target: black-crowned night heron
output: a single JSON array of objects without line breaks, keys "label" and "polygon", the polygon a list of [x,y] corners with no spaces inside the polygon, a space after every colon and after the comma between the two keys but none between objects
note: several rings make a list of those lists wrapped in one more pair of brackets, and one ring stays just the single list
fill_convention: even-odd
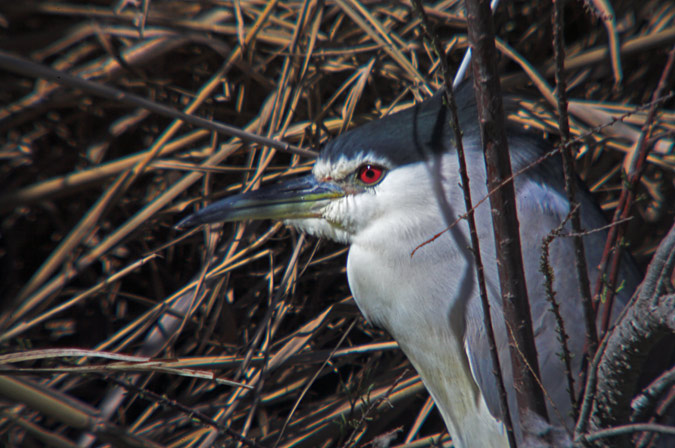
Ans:
[{"label": "black-crowned night heron", "polygon": [[[223,221],[255,219],[281,219],[304,232],[350,245],[347,267],[349,285],[359,309],[370,322],[388,330],[420,374],[441,413],[456,447],[508,447],[492,368],[466,222],[460,223],[431,243],[415,249],[447,227],[447,212],[454,218],[466,213],[459,177],[457,157],[442,96],[437,95],[427,101],[339,136],[324,147],[309,176],[219,201],[180,222],[180,227]],[[546,390],[552,424],[572,428],[569,400],[554,319],[544,294],[544,277],[539,270],[542,239],[560,224],[569,213],[559,158],[548,159],[515,179],[525,272],[543,384]],[[561,237],[550,248],[555,275],[554,286],[570,340],[575,372],[579,370],[584,348],[584,328],[571,240]],[[495,245],[488,202],[476,208],[476,218],[500,359],[516,433],[520,435],[495,257]],[[486,197],[485,169],[472,89],[463,86],[456,94],[473,198]],[[514,173],[550,150],[541,138],[510,128],[509,142]],[[583,228],[595,230],[607,222],[590,195],[583,190],[579,193]],[[606,234],[597,232],[584,237],[589,266],[597,266]],[[639,280],[631,265],[623,270],[624,288],[618,300],[623,304]],[[440,178],[447,201],[440,201],[435,163],[441,163]]]}]

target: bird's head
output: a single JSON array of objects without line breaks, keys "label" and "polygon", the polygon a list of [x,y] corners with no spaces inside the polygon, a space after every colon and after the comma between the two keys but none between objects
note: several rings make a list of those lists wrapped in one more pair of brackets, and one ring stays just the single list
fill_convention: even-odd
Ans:
[{"label": "bird's head", "polygon": [[[441,96],[437,95],[421,104],[347,132],[328,143],[322,150],[310,175],[228,198],[214,203],[181,221],[177,227],[185,228],[208,223],[257,219],[279,219],[310,234],[348,244],[367,230],[376,230],[376,224],[388,225],[409,220],[411,216],[422,216],[430,205],[435,205],[431,187],[431,174],[428,162],[435,155],[449,155],[454,147],[448,125],[447,109],[443,105]],[[465,93],[458,97],[459,106],[472,103]]]},{"label": "bird's head", "polygon": [[382,190],[396,188],[388,178],[395,166],[388,160],[366,153],[361,153],[357,157],[343,158],[333,161],[322,156],[318,159],[311,174],[281,183],[265,186],[257,190],[233,196],[216,202],[181,221],[177,227],[185,228],[208,223],[262,219],[276,219],[281,220],[312,235],[329,238],[342,243],[350,243],[353,236],[383,213],[382,204],[376,199]]}]

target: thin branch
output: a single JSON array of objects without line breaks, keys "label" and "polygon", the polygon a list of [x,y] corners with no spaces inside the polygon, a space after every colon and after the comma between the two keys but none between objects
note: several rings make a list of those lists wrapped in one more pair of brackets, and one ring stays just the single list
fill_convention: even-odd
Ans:
[{"label": "thin branch", "polygon": [[167,408],[171,408],[176,409],[183,413],[190,418],[215,429],[220,433],[224,434],[244,445],[251,448],[264,448],[256,442],[233,430],[229,425],[220,422],[199,411],[194,407],[187,406],[175,400],[169,399],[146,388],[141,387],[132,382],[118,379],[113,376],[106,376],[105,379],[116,384],[117,386],[127,390],[132,391],[142,397]]},{"label": "thin branch", "polygon": [[[555,75],[557,87],[556,91],[558,118],[563,144],[562,153],[565,187],[571,212],[571,222],[573,233],[578,234],[582,233],[580,211],[576,197],[576,175],[574,165],[574,158],[572,154],[572,146],[568,144],[570,140],[569,121],[567,111],[566,80],[564,74],[564,60],[565,56],[563,30],[563,8],[561,0],[553,0],[553,26],[554,48],[556,67]],[[588,352],[592,357],[597,349],[597,334],[588,273],[588,265],[586,260],[583,240],[581,236],[574,236],[573,240],[575,259],[575,266],[586,327],[586,344]],[[572,400],[575,417],[577,417],[578,411],[574,399]]]},{"label": "thin branch", "polygon": [[[524,274],[513,182],[509,182],[490,196],[498,266],[505,321],[514,330],[513,335],[509,334],[514,383],[520,416],[525,417],[532,413],[546,418],[547,412],[543,393],[537,382],[539,366],[537,356]],[[494,40],[494,28],[489,3],[485,0],[466,0],[468,35],[473,52],[473,75],[487,174],[488,190],[492,190],[512,175],[504,122],[504,117],[499,80],[496,67],[497,55]],[[519,346],[526,359],[521,358],[513,346]],[[527,365],[532,366],[533,370],[527,369]]]},{"label": "thin branch", "polygon": [[640,423],[638,424],[630,424],[594,432],[583,437],[581,441],[586,442],[596,442],[605,438],[612,438],[632,434],[636,432],[646,432],[644,431],[656,432],[664,434],[675,435],[675,428],[670,426],[650,423]]},{"label": "thin branch", "polygon": [[630,420],[639,421],[653,413],[654,408],[658,402],[659,397],[671,388],[675,386],[675,367],[673,367],[662,374],[656,379],[635,398],[632,402],[633,413]]},{"label": "thin branch", "polygon": [[[675,386],[671,386],[670,390],[661,397],[650,419],[649,423],[653,423],[667,414],[675,402]],[[659,435],[656,433],[642,433],[635,442],[636,448],[646,448],[653,447],[654,438]]]},{"label": "thin branch", "polygon": [[240,138],[244,141],[271,147],[279,150],[293,153],[307,157],[315,158],[317,154],[313,151],[303,149],[296,146],[273,139],[254,134],[226,124],[191,115],[131,93],[57,70],[45,65],[33,62],[4,51],[0,51],[0,68],[18,74],[26,76],[45,79],[85,91],[91,94],[112,100],[143,108],[151,112],[174,119],[179,119],[187,123],[227,135]]},{"label": "thin branch", "polygon": [[578,416],[578,410],[575,396],[574,375],[572,368],[572,356],[568,344],[569,337],[565,329],[565,323],[560,312],[560,308],[555,296],[556,294],[553,288],[555,274],[552,266],[550,262],[550,245],[556,238],[561,236],[565,226],[570,218],[578,212],[578,205],[570,211],[570,212],[560,225],[560,226],[550,232],[543,240],[540,267],[540,271],[544,274],[545,282],[546,297],[551,306],[551,310],[556,320],[556,330],[562,350],[562,357],[565,367],[565,374],[568,384],[568,390],[572,406],[574,421]]}]

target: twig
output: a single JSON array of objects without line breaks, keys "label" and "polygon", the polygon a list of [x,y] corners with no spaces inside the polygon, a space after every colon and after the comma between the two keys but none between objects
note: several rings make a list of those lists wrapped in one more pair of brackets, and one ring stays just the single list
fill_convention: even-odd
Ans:
[{"label": "twig", "polygon": [[651,414],[654,408],[657,403],[657,399],[667,390],[674,386],[675,386],[675,366],[662,374],[656,379],[636,397],[633,400],[631,406],[633,410],[631,417],[631,421],[638,421]]},{"label": "twig", "polygon": [[594,442],[604,438],[616,437],[635,433],[636,432],[642,432],[647,431],[665,434],[675,435],[675,428],[665,425],[650,423],[638,423],[636,424],[629,424],[620,426],[598,431],[582,436],[579,441],[582,442]]},{"label": "twig", "polygon": [[307,157],[316,158],[315,151],[306,150],[284,142],[250,133],[226,124],[217,122],[183,112],[122,90],[109,86],[78,77],[62,71],[55,70],[50,67],[27,60],[4,51],[0,51],[0,68],[22,75],[46,79],[69,86],[76,89],[80,89],[101,97],[115,101],[123,102],[134,106],[141,107],[159,115],[181,120],[185,122],[231,136],[238,137],[244,141],[251,142]]},{"label": "twig", "polygon": [[578,412],[575,395],[574,379],[571,362],[571,353],[569,349],[568,342],[569,337],[565,330],[565,323],[560,312],[560,308],[555,296],[556,294],[553,288],[555,274],[550,262],[550,246],[553,241],[562,234],[564,227],[568,221],[578,210],[578,205],[570,211],[570,212],[556,229],[554,229],[543,239],[542,248],[540,271],[544,274],[545,282],[546,297],[551,306],[551,310],[555,317],[556,321],[556,330],[562,349],[562,357],[565,367],[565,373],[568,384],[568,390],[572,406],[574,421],[578,416]]},{"label": "twig", "polygon": [[[562,153],[565,187],[571,212],[571,219],[572,231],[579,235],[582,231],[579,205],[576,199],[576,174],[574,166],[574,159],[572,153],[572,146],[568,144],[570,139],[569,122],[567,111],[566,81],[564,75],[564,61],[565,57],[563,31],[563,8],[561,0],[553,0],[553,26],[554,50],[556,65],[555,77],[557,86],[556,91],[558,118],[563,144]],[[586,333],[586,344],[588,352],[592,357],[597,349],[597,339],[596,326],[588,273],[588,266],[585,253],[583,240],[581,236],[573,236],[576,274],[579,284],[579,291],[584,314]],[[574,417],[578,417],[578,411],[576,407],[574,398],[572,398]],[[569,392],[574,395],[573,387]]]},{"label": "twig", "polygon": [[228,425],[219,422],[192,407],[184,405],[176,400],[172,400],[151,391],[146,388],[140,387],[133,383],[118,379],[112,376],[105,376],[105,379],[112,382],[125,389],[133,391],[142,397],[169,408],[176,409],[187,415],[190,419],[194,419],[206,425],[214,428],[218,431],[251,448],[264,448],[253,440],[247,438],[233,430]]}]

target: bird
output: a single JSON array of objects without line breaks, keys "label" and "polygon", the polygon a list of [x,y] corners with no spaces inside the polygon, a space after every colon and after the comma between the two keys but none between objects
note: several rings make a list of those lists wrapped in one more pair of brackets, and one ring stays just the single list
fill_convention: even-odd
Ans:
[{"label": "bird", "polygon": [[[440,92],[423,102],[345,132],[324,145],[309,175],[216,201],[179,222],[179,229],[210,223],[262,219],[281,220],[307,234],[348,245],[347,280],[355,302],[368,323],[384,328],[397,342],[422,379],[441,414],[455,447],[509,447],[485,330],[467,221],[449,227],[448,218],[457,219],[466,213],[453,132],[449,124],[450,115]],[[546,158],[529,169],[524,169],[552,149],[551,144],[529,130],[510,124],[507,131],[513,172],[525,170],[514,179],[524,267],[542,381],[552,426],[572,432],[571,398],[566,386],[554,316],[545,295],[545,278],[540,269],[542,239],[561,225],[570,212],[559,155]],[[474,208],[497,347],[515,433],[520,440],[525,436],[518,415],[501,300],[490,207],[487,200]],[[581,370],[585,330],[571,238],[557,238],[550,247],[556,296],[566,328],[575,376]],[[472,83],[466,82],[454,89],[472,196],[477,199],[487,197],[486,173]],[[591,194],[581,184],[577,194],[583,229],[601,229],[608,222]],[[641,279],[634,263],[628,258],[621,266],[623,285],[616,298],[615,314],[619,312]],[[583,237],[589,266],[598,266],[606,234],[602,229]],[[506,109],[517,107],[515,100],[504,99]],[[597,270],[589,269],[592,282],[597,278]]]}]

